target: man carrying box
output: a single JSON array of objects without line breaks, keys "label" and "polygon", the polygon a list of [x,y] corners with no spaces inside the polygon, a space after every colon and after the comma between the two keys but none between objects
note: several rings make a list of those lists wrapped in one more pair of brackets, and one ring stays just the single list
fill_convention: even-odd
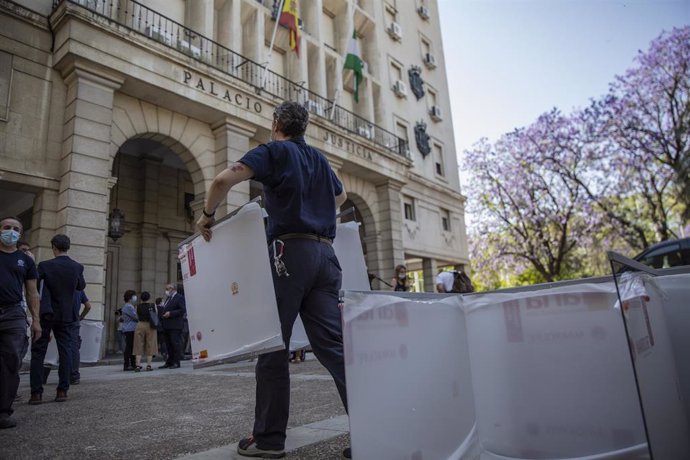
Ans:
[{"label": "man carrying box", "polygon": [[[304,136],[309,116],[305,108],[295,102],[284,102],[275,109],[272,126],[272,142],[258,146],[218,175],[211,185],[202,216],[196,225],[206,241],[211,241],[215,209],[234,185],[253,178],[264,185],[266,210],[269,214],[267,232],[269,251],[274,267],[272,272],[283,338],[286,349],[261,355],[256,364],[256,402],[253,435],[238,442],[238,453],[243,456],[267,458],[280,458],[285,456],[284,448],[289,410],[290,389],[288,351],[293,325],[299,312],[316,358],[332,375],[343,403],[347,410],[341,319],[338,301],[342,278],[341,269],[332,245],[336,227],[336,210],[347,198],[342,185],[322,153],[306,144]],[[349,458],[349,448],[344,455]]]}]

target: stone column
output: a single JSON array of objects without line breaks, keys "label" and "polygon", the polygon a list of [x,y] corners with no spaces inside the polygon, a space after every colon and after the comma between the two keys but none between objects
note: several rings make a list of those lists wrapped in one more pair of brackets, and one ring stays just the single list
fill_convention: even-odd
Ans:
[{"label": "stone column", "polygon": [[90,318],[103,321],[104,270],[108,209],[108,183],[111,176],[110,139],[114,90],[121,85],[122,81],[110,75],[81,67],[80,63],[74,63],[62,71],[67,88],[60,184],[57,200],[55,232],[70,236],[72,243],[70,256],[85,266],[84,275],[87,283],[86,292],[93,307]]},{"label": "stone column", "polygon": [[[256,129],[252,126],[229,118],[225,118],[212,126],[215,139],[215,152],[216,160],[215,175],[221,172],[230,165],[241,158],[249,149],[249,140],[254,136]],[[247,202],[250,198],[249,181],[245,181],[233,187],[224,201],[219,205],[217,217],[221,217],[234,210],[239,206]]]},{"label": "stone column", "polygon": [[210,39],[213,39],[214,21],[214,4],[213,0],[186,0],[185,9],[186,26],[196,32]]},{"label": "stone column", "polygon": [[436,259],[424,258],[422,261],[422,265],[424,281],[424,292],[436,292],[435,281],[438,269]]},{"label": "stone column", "polygon": [[395,265],[404,264],[404,254],[402,238],[401,199],[401,193],[402,183],[390,180],[376,186],[379,214],[377,220],[378,237],[377,241],[378,259],[378,266],[372,268],[382,279],[387,280],[393,278]]},{"label": "stone column", "polygon": [[31,239],[30,243],[34,255],[37,261],[49,259],[53,257],[50,240],[55,235],[57,223],[58,190],[44,189],[36,195],[33,206],[32,227]]}]

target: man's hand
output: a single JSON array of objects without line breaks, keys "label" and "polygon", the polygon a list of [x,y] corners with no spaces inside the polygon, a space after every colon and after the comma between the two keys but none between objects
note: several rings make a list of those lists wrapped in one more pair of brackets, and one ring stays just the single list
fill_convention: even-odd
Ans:
[{"label": "man's hand", "polygon": [[169,318],[170,316],[170,312],[166,312],[162,315],[163,317],[164,318]]},{"label": "man's hand", "polygon": [[197,228],[206,242],[210,241],[212,237],[212,231],[210,228],[215,222],[215,217],[206,217],[202,212],[202,215],[197,222]]},{"label": "man's hand", "polygon": [[42,334],[42,330],[39,321],[34,319],[34,320],[31,325],[32,341],[32,342],[36,342],[41,336]]}]

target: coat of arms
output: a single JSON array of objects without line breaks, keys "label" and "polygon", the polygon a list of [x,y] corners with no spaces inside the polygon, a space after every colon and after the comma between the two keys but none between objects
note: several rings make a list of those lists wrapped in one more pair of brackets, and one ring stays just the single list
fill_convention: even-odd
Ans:
[{"label": "coat of arms", "polygon": [[417,147],[424,158],[431,152],[430,140],[430,136],[426,132],[426,128],[427,126],[425,122],[421,121],[417,122],[414,128],[415,138]]},{"label": "coat of arms", "polygon": [[421,68],[418,66],[412,66],[408,71],[410,82],[410,86],[412,91],[416,97],[417,100],[421,99],[425,94],[423,86],[424,82],[421,76]]}]

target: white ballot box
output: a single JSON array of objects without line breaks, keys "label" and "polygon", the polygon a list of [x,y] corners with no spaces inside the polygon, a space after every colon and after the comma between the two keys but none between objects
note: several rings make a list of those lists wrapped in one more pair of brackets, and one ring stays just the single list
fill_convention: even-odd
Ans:
[{"label": "white ballot box", "polygon": [[469,354],[465,331],[465,320],[458,296],[429,296],[417,295],[414,299],[373,292],[349,292],[345,293],[343,314],[347,389],[353,458],[387,460],[460,458],[477,451],[477,442]]},{"label": "white ballot box", "polygon": [[80,363],[97,363],[100,357],[103,326],[103,322],[101,321],[83,320],[80,324],[80,334],[82,341],[80,349]]},{"label": "white ballot box", "polygon": [[[338,224],[336,228],[336,236],[334,240],[333,247],[341,267],[342,271],[342,290],[368,291],[370,288],[366,266],[359,231],[360,223],[352,221],[350,222]],[[294,324],[290,344],[290,350],[293,351],[308,347],[309,344],[305,329],[299,315]]]},{"label": "white ballot box", "polygon": [[[654,458],[683,459],[690,458],[689,427],[677,372],[676,358],[667,326],[663,308],[664,299],[670,300],[657,281],[664,276],[656,278],[644,273],[624,273],[619,284],[621,299],[627,325],[628,338],[631,347],[650,444]],[[686,350],[679,350],[681,359],[685,359]],[[686,321],[685,328],[690,325]]]},{"label": "white ballot box", "polygon": [[249,203],[240,209],[237,213],[214,226],[212,240],[208,243],[198,236],[180,245],[180,258],[193,356],[194,368],[242,360],[264,353],[284,348],[273,283],[263,220],[263,211],[257,203]]},{"label": "white ballot box", "polygon": [[499,456],[519,459],[621,458],[646,452],[646,439],[633,371],[622,319],[613,282],[594,284],[584,282],[545,289],[525,287],[504,293],[500,291],[462,297],[466,314],[467,336],[471,359],[471,368],[479,432],[483,451]]}]

